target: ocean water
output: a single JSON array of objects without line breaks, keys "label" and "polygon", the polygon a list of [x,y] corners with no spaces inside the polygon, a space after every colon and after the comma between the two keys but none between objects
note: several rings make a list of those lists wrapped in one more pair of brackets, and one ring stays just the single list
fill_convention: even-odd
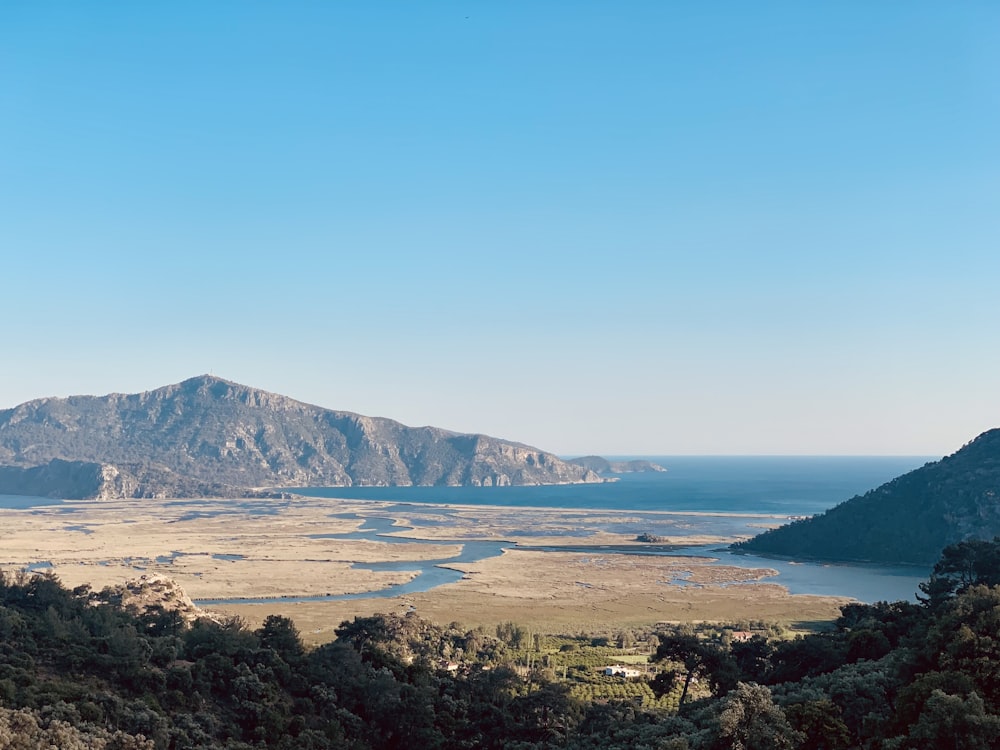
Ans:
[{"label": "ocean water", "polygon": [[512,487],[403,487],[297,488],[293,491],[309,496],[425,503],[614,510],[813,515],[935,459],[926,457],[762,456],[655,456],[643,457],[667,468],[667,472],[622,474],[616,482],[600,484]]}]

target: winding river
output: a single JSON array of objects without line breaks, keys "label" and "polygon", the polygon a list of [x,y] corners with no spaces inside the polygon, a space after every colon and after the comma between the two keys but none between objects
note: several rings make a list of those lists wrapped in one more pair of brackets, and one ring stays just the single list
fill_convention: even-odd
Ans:
[{"label": "winding river", "polygon": [[[674,546],[670,545],[626,546],[601,545],[525,546],[513,541],[423,540],[391,535],[414,528],[395,525],[391,517],[344,514],[338,517],[364,518],[364,523],[356,532],[315,535],[311,538],[362,540],[394,544],[462,544],[461,553],[451,557],[428,560],[353,564],[356,569],[376,571],[414,571],[417,575],[410,581],[374,591],[347,594],[298,597],[205,599],[195,601],[200,606],[222,606],[236,604],[266,604],[385,598],[423,592],[461,580],[464,573],[444,566],[456,563],[473,563],[503,554],[504,550],[516,548],[547,552],[574,552],[594,554],[621,554],[667,556],[685,556],[716,559],[721,564],[743,568],[772,568],[779,574],[762,580],[782,584],[792,593],[828,596],[845,596],[869,603],[882,600],[913,600],[919,583],[926,579],[928,571],[901,566],[852,565],[789,561],[735,553],[721,545]],[[679,585],[698,585],[679,580],[672,582]]]}]

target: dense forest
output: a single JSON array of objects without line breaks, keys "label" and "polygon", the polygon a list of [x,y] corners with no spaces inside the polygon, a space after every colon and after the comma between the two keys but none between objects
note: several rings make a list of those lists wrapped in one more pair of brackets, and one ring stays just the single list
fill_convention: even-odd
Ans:
[{"label": "dense forest", "polygon": [[972,538],[989,539],[1000,532],[1000,428],[982,434],[951,455],[896,478],[866,493],[839,504],[824,513],[771,530],[733,546],[749,552],[807,559],[903,564],[932,565],[946,546]]},{"label": "dense forest", "polygon": [[[827,632],[791,636],[758,625],[743,631],[714,627],[661,629],[649,640],[625,630],[614,637],[542,636],[508,623],[491,632],[433,625],[415,616],[378,616],[341,623],[335,642],[306,650],[291,620],[272,615],[255,631],[236,620],[187,622],[176,612],[157,607],[137,614],[86,586],[67,591],[51,574],[23,574],[0,576],[0,747],[135,750],[178,748],[348,748],[485,748],[528,750],[533,748],[808,749],[996,748],[1000,743],[1000,537],[992,542],[964,542],[948,548],[923,586],[921,601],[847,605]],[[638,676],[602,675],[603,648],[636,651]]]}]

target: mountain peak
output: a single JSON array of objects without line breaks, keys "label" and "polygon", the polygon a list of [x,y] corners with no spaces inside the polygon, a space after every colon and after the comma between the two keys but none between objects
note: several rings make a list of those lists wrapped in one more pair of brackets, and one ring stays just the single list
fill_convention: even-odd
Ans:
[{"label": "mountain peak", "polygon": [[165,386],[169,388],[175,387],[187,391],[210,390],[215,389],[220,391],[224,389],[259,390],[254,388],[210,374],[203,374],[186,379],[182,381],[174,386]]},{"label": "mountain peak", "polygon": [[224,383],[232,385],[240,385],[236,383],[211,374],[202,374],[183,380],[179,385],[184,386],[195,385],[193,386],[209,385],[217,383]]}]

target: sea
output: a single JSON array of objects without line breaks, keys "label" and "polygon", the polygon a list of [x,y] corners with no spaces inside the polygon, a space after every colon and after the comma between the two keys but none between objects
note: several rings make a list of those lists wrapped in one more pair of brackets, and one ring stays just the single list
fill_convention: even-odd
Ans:
[{"label": "sea", "polygon": [[[599,484],[498,487],[375,487],[298,488],[294,491],[313,496],[446,504],[612,510],[813,515],[936,459],[926,457],[874,456],[853,457],[839,456],[822,457],[812,456],[648,456],[640,457],[664,467],[668,471],[617,474],[617,481]],[[631,460],[637,457],[613,457],[613,460]]]}]

